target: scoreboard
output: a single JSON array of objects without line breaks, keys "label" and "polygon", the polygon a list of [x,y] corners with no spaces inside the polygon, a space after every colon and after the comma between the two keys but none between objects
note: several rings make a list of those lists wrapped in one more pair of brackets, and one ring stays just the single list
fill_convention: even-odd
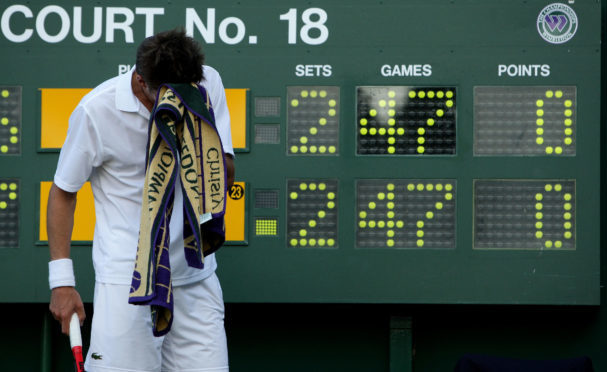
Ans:
[{"label": "scoreboard", "polygon": [[[74,1],[47,2],[38,0],[27,4],[0,4],[2,71],[9,71],[0,80],[0,268],[19,278],[26,266],[37,274],[22,278],[22,290],[2,282],[3,301],[45,301],[48,252],[45,231],[45,194],[52,179],[68,116],[79,98],[98,83],[131,68],[137,43],[148,34],[181,25],[204,45],[207,63],[220,71],[228,96],[236,155],[236,185],[229,191],[227,244],[216,254],[226,302],[566,304],[599,305],[600,271],[600,4],[596,2],[556,2],[535,0],[522,2],[413,0],[296,2],[267,1],[262,4],[234,1],[209,4],[191,1],[120,3],[87,6]],[[79,202],[73,248],[78,282],[85,299],[91,300],[93,278],[90,259],[94,207],[88,190],[82,190]]]}]

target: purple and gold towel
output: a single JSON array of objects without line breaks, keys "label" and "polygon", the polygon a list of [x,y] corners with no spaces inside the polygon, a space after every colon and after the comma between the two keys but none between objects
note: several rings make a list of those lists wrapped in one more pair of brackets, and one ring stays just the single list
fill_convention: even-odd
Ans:
[{"label": "purple and gold towel", "polygon": [[[220,248],[226,238],[224,221],[226,188],[226,174],[225,159],[219,135],[216,129],[213,112],[208,94],[204,88],[195,84],[167,84],[160,87],[154,108],[150,119],[147,148],[146,169],[137,255],[128,303],[151,306],[154,336],[162,336],[169,331],[172,323],[173,303],[169,249],[170,236],[169,223],[173,208],[183,208],[184,222],[183,234],[186,260],[189,266],[203,269],[204,257]],[[183,205],[174,205],[176,177],[180,177],[183,196]]]}]

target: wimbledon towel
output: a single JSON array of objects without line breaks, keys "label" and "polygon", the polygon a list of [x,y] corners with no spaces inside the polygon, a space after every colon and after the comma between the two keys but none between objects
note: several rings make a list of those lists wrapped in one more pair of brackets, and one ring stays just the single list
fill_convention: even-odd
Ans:
[{"label": "wimbledon towel", "polygon": [[[143,305],[151,305],[154,336],[161,336],[169,332],[172,322],[173,301],[169,255],[169,223],[173,208],[183,208],[184,220],[183,234],[186,260],[189,266],[202,269],[205,256],[217,250],[225,240],[224,220],[226,189],[226,174],[225,159],[219,135],[216,129],[213,112],[208,94],[204,88],[195,84],[166,84],[160,87],[150,119],[147,148],[146,168],[138,246],[129,303]],[[183,206],[174,206],[175,182],[179,175],[183,194]]]}]

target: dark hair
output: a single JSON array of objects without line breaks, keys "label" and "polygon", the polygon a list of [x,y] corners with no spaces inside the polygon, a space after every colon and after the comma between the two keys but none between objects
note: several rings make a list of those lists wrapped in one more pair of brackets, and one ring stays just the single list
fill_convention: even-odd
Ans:
[{"label": "dark hair", "polygon": [[162,83],[196,83],[203,79],[202,67],[204,60],[204,56],[200,44],[186,34],[182,28],[162,32],[147,38],[138,46],[136,57],[136,70],[138,74],[142,76],[149,88],[156,90]]}]

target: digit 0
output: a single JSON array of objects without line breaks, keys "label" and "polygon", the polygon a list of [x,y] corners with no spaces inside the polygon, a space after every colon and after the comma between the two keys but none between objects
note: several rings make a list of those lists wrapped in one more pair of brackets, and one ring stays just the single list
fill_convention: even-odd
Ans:
[{"label": "digit 0", "polygon": [[555,146],[546,143],[544,135],[549,132],[544,128],[548,121],[545,117],[545,112],[544,108],[545,104],[544,98],[548,101],[557,99],[564,106],[562,107],[564,130],[563,128],[564,137],[562,142],[565,147],[570,146],[574,143],[572,138],[573,132],[572,124],[573,126],[573,101],[570,99],[564,99],[564,93],[560,90],[547,90],[545,93],[545,97],[536,100],[536,144],[545,147],[545,152],[548,156],[554,154],[559,155],[563,154],[564,148],[560,143],[556,143]]}]

